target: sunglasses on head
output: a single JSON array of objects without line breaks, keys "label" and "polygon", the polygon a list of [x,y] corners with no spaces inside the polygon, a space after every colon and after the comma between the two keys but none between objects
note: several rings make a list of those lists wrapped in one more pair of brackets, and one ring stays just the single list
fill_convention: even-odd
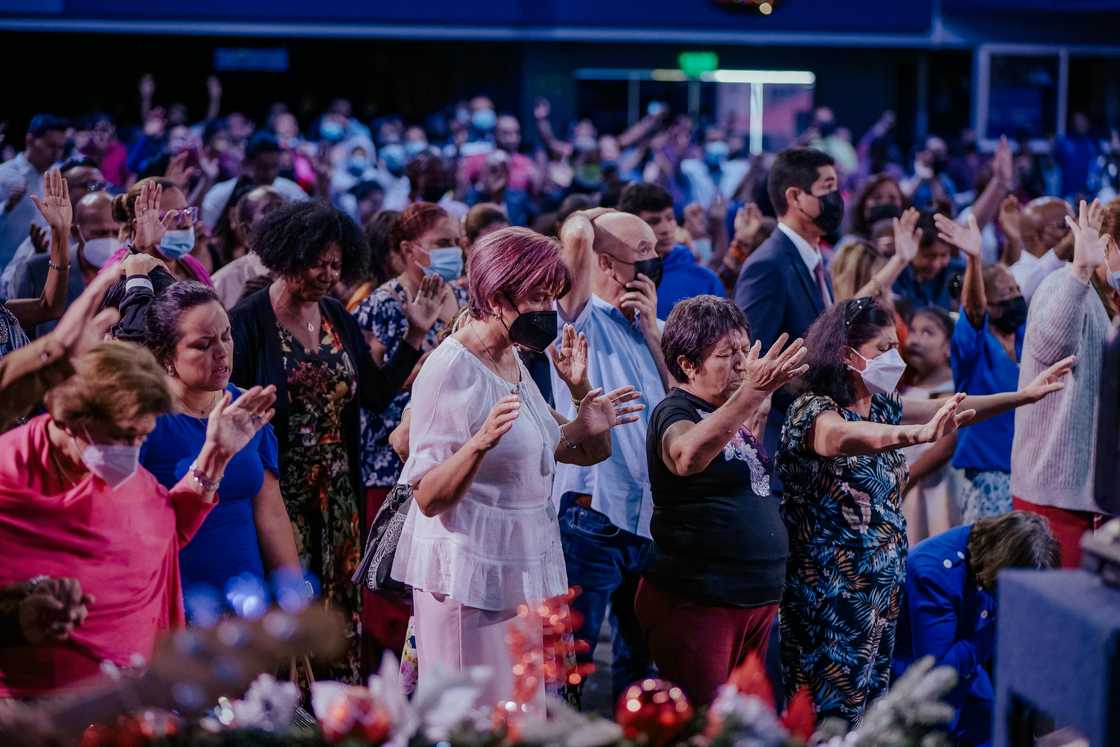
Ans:
[{"label": "sunglasses on head", "polygon": [[875,300],[871,297],[864,297],[847,302],[844,312],[844,320],[846,328],[852,326],[859,318],[862,314],[875,305]]}]

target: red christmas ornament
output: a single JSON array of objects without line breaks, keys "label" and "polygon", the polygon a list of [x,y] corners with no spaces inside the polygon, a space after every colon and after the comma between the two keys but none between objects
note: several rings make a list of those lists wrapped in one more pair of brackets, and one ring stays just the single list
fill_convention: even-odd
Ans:
[{"label": "red christmas ornament", "polygon": [[662,679],[647,679],[630,685],[620,698],[616,707],[616,721],[623,728],[625,736],[630,739],[644,738],[653,747],[664,747],[677,737],[693,717],[694,711],[686,696],[678,686]]},{"label": "red christmas ornament", "polygon": [[375,745],[384,742],[391,734],[391,719],[385,708],[366,688],[352,687],[333,700],[326,715],[320,720],[324,735],[329,742],[338,742],[350,738],[363,740]]}]

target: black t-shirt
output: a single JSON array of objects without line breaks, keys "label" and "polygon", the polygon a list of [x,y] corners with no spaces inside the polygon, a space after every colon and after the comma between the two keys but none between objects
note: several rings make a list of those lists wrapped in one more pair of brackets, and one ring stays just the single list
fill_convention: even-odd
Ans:
[{"label": "black t-shirt", "polygon": [[785,579],[788,544],[787,531],[778,511],[778,500],[770,492],[770,464],[761,445],[744,426],[704,471],[684,478],[673,474],[662,461],[660,448],[663,436],[671,425],[683,420],[696,423],[715,409],[712,405],[676,387],[653,410],[647,437],[647,455],[654,508],[650,525],[653,543],[645,568],[645,576],[659,588],[716,606],[753,607],[780,601]]}]

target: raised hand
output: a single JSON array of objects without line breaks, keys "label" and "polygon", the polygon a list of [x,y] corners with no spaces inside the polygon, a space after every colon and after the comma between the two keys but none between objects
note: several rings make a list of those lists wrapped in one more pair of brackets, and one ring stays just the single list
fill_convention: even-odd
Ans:
[{"label": "raised hand", "polygon": [[1104,263],[1106,239],[1100,234],[1100,226],[1103,219],[1103,210],[1098,199],[1089,206],[1083,199],[1079,206],[1079,214],[1076,223],[1069,215],[1065,219],[1074,239],[1074,247],[1073,262],[1075,271],[1087,281],[1093,270]]},{"label": "raised hand", "polygon": [[644,409],[644,404],[635,401],[640,399],[641,394],[631,386],[625,386],[604,395],[602,388],[597,388],[587,393],[580,402],[577,414],[573,421],[585,438],[596,437],[619,425],[628,424],[639,420],[638,413]]},{"label": "raised hand", "polygon": [[36,584],[33,590],[19,603],[18,614],[19,625],[25,639],[32,644],[39,644],[49,640],[58,641],[67,640],[74,629],[84,622],[88,613],[87,606],[94,602],[94,597],[83,593],[79,582],[72,578],[49,578]]},{"label": "raised hand", "polygon": [[1001,136],[994,155],[992,163],[992,173],[994,178],[1006,189],[1011,189],[1013,185],[1014,173],[1014,162],[1009,144],[1006,136]]},{"label": "raised hand", "polygon": [[423,277],[415,298],[405,300],[403,304],[403,311],[412,329],[426,335],[438,318],[442,306],[444,285],[443,279],[438,274]]},{"label": "raised hand", "polygon": [[1038,374],[1032,382],[1021,390],[1022,394],[1027,397],[1028,402],[1036,402],[1054,392],[1064,389],[1066,376],[1070,373],[1077,362],[1077,356],[1069,356],[1052,365]]},{"label": "raised hand", "polygon": [[107,308],[99,313],[95,313],[108,290],[121,278],[122,262],[117,265],[103,269],[69,307],[50,334],[61,344],[71,358],[76,358],[103,340],[108,332],[119,319],[119,311],[114,308]]},{"label": "raised hand", "polygon": [[1001,202],[998,215],[998,222],[1004,234],[1011,240],[1017,243],[1021,241],[1022,207],[1016,195],[1009,195]]},{"label": "raised hand", "polygon": [[539,120],[542,119],[546,119],[550,116],[551,108],[549,100],[544,97],[538,97],[534,103],[534,117]]},{"label": "raised hand", "polygon": [[901,217],[893,220],[893,240],[895,254],[908,265],[912,262],[918,251],[921,236],[921,232],[917,225],[920,215],[918,210],[912,207],[906,210]]},{"label": "raised hand", "polygon": [[548,351],[556,371],[560,378],[568,387],[573,397],[582,398],[581,394],[591,389],[588,379],[588,342],[585,334],[576,332],[572,325],[568,324],[563,327],[559,349],[555,344],[549,346]]},{"label": "raised hand", "polygon": [[161,222],[159,214],[162,192],[162,186],[153,181],[145,183],[135,203],[135,244],[137,248],[145,250],[157,247],[175,219],[175,214],[170,210]]},{"label": "raised hand", "polygon": [[737,211],[734,223],[734,238],[742,242],[751,243],[763,224],[764,217],[757,204],[752,202]]},{"label": "raised hand", "polygon": [[217,448],[222,453],[231,457],[247,445],[261,428],[270,421],[275,412],[273,406],[276,400],[275,386],[264,387],[257,386],[243,393],[236,401],[230,404],[232,397],[227,390],[209,414],[206,432],[206,442]]},{"label": "raised hand", "polygon": [[946,399],[945,402],[928,422],[918,428],[917,439],[919,443],[933,443],[955,431],[972,420],[976,414],[975,410],[958,411],[960,404],[964,399],[966,395],[961,392]]},{"label": "raised hand", "polygon": [[62,236],[68,236],[72,224],[73,210],[69,195],[68,186],[59,169],[53,168],[46,173],[44,180],[44,196],[40,198],[32,194],[31,199],[40,213],[51,228],[52,232],[57,232]]},{"label": "raised hand", "polygon": [[981,256],[982,236],[975,217],[970,214],[967,227],[941,214],[936,214],[934,219],[939,239],[947,243],[957,246],[971,258],[978,260]]},{"label": "raised hand", "polygon": [[801,363],[808,352],[801,337],[786,346],[789,339],[788,333],[782,333],[765,355],[760,357],[761,341],[756,340],[749,350],[745,377],[739,388],[745,387],[768,394],[780,388],[790,381],[806,373],[809,365]]},{"label": "raised hand", "polygon": [[684,208],[684,227],[691,238],[702,238],[708,235],[707,215],[703,207],[698,203],[693,202]]},{"label": "raised hand", "polygon": [[180,188],[186,191],[191,178],[198,173],[197,169],[187,165],[187,161],[191,155],[189,151],[182,151],[170,159],[168,166],[165,172],[165,177],[180,186]]},{"label": "raised hand", "polygon": [[511,394],[499,399],[491,409],[481,428],[471,439],[478,450],[486,452],[495,447],[501,439],[510,429],[520,413],[521,403],[520,397],[516,394]]},{"label": "raised hand", "polygon": [[220,99],[223,90],[220,80],[217,76],[212,75],[207,78],[207,89],[209,98],[212,100]]},{"label": "raised hand", "polygon": [[146,100],[150,100],[154,94],[155,90],[155,84],[154,77],[150,74],[145,74],[140,78],[139,85],[139,91],[141,99]]},{"label": "raised hand", "polygon": [[729,210],[729,205],[721,193],[717,193],[710,206],[708,212],[708,217],[709,221],[722,225],[726,222],[726,218]]},{"label": "raised hand", "polygon": [[36,253],[41,254],[46,253],[49,248],[49,233],[36,223],[32,223],[29,227],[29,238]]}]

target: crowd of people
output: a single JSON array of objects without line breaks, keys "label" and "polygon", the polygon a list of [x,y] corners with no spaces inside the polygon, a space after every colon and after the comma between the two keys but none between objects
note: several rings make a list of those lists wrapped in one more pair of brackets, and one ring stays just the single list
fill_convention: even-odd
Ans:
[{"label": "crowd of people", "polygon": [[[0,171],[0,546],[0,694],[33,699],[73,685],[107,659],[122,667],[150,653],[159,630],[194,622],[183,591],[212,587],[236,610],[239,582],[286,570],[309,570],[324,602],[347,618],[346,656],[291,676],[358,682],[390,650],[420,679],[481,664],[493,668],[487,698],[508,701],[514,685],[507,637],[521,605],[562,595],[574,585],[579,663],[590,663],[602,627],[609,622],[613,693],[654,672],[679,684],[696,704],[708,704],[736,666],[778,641],[785,692],[807,688],[819,714],[858,724],[867,707],[910,662],[928,654],[961,672],[953,737],[965,746],[990,739],[997,573],[1004,568],[1078,566],[1080,536],[1104,521],[1091,484],[1103,342],[1120,309],[1120,199],[1109,199],[1112,149],[1092,139],[1084,118],[1044,156],[1004,139],[989,159],[966,137],[951,148],[933,136],[905,162],[886,115],[857,144],[823,107],[797,146],[748,157],[742,132],[661,111],[612,136],[583,118],[556,134],[547,100],[536,102],[533,146],[525,146],[519,121],[480,95],[419,124],[388,116],[366,126],[343,100],[305,124],[279,103],[259,122],[224,108],[216,78],[206,119],[194,123],[180,104],[156,105],[154,80],[141,81],[141,125],[127,129],[101,114],[74,120],[39,114]],[[381,506],[406,513],[391,555],[391,577],[406,595],[372,592],[359,572]]]}]

